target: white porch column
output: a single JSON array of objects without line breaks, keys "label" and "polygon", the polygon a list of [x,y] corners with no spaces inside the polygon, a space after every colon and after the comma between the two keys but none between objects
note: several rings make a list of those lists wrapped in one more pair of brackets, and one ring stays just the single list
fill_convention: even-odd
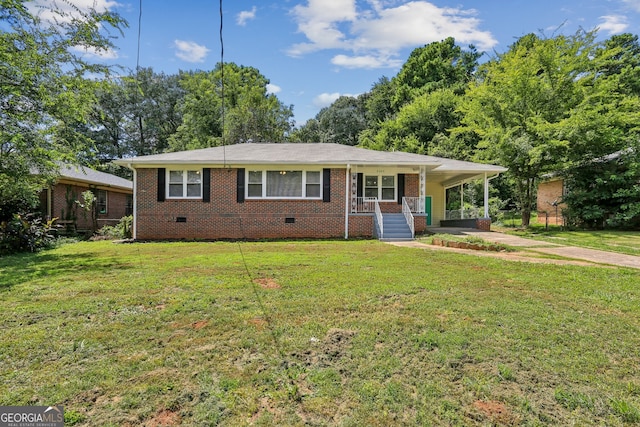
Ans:
[{"label": "white porch column", "polygon": [[351,180],[350,165],[347,165],[345,173],[345,239],[348,239],[349,235],[349,219],[351,202],[350,181]]},{"label": "white porch column", "polygon": [[484,218],[488,218],[489,216],[489,181],[487,177],[487,173],[485,173],[484,176]]}]

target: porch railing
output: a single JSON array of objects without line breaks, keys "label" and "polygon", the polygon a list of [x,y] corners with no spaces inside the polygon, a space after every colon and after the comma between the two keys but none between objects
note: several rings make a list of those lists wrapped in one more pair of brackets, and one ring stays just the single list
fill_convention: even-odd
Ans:
[{"label": "porch railing", "polygon": [[356,197],[352,206],[352,210],[351,208],[352,213],[370,213],[375,212],[376,197]]},{"label": "porch railing", "polygon": [[461,210],[462,209],[450,210],[445,210],[445,219],[448,220],[467,219],[471,219],[482,218],[484,215],[483,208],[474,207],[468,208]]},{"label": "porch railing", "polygon": [[[352,201],[351,213],[371,213],[375,212],[375,206],[377,198],[373,197],[357,197]],[[420,214],[425,213],[425,199],[424,195],[419,197],[403,197],[407,204],[410,212]]]},{"label": "porch railing", "polygon": [[405,199],[411,213],[418,213],[420,214],[425,213],[425,196],[420,196],[418,197],[403,197],[403,202]]},{"label": "porch railing", "polygon": [[377,198],[374,198],[373,202],[375,211],[376,221],[378,225],[379,233],[378,237],[379,239],[383,238],[384,234],[383,225],[383,218],[381,209],[379,204]]},{"label": "porch railing", "polygon": [[414,218],[406,197],[403,197],[402,202],[402,212],[404,215],[406,221],[411,231],[411,234],[412,240],[415,236],[415,229]]}]

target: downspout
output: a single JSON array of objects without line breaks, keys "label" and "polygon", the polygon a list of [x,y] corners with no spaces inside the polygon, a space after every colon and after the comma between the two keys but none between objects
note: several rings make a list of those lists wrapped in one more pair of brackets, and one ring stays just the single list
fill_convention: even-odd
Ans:
[{"label": "downspout", "polygon": [[498,177],[500,175],[498,174],[497,174],[492,177],[487,177],[487,173],[485,173],[484,176],[484,218],[489,218],[489,181]]},{"label": "downspout", "polygon": [[346,172],[345,187],[345,240],[347,240],[349,236],[349,214],[350,208],[349,210],[350,204],[350,164],[347,164]]},{"label": "downspout", "polygon": [[135,241],[137,238],[137,170],[131,166],[131,163],[127,163],[127,168],[133,171],[133,224],[132,237]]}]

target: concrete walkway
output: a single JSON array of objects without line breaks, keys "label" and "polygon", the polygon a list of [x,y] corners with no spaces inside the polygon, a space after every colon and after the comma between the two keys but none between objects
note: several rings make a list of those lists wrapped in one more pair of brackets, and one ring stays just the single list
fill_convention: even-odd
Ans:
[{"label": "concrete walkway", "polygon": [[[498,232],[490,232],[473,229],[431,228],[431,232],[459,235],[477,236],[489,242],[499,243],[518,248],[519,252],[503,253],[445,248],[415,241],[411,242],[395,242],[399,246],[419,247],[431,249],[443,249],[483,256],[490,256],[517,261],[553,263],[558,264],[589,265],[616,266],[640,269],[640,256],[635,256],[598,250],[557,244],[518,237]],[[536,257],[536,253],[542,255],[553,255],[565,258],[564,260]]]}]

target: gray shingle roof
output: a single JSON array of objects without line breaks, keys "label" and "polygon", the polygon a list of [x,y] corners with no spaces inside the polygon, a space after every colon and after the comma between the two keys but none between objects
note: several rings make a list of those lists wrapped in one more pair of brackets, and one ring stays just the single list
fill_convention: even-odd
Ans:
[{"label": "gray shingle roof", "polygon": [[328,143],[250,143],[248,144],[238,144],[194,150],[143,156],[117,160],[115,164],[137,166],[194,164],[229,165],[258,164],[311,164],[334,165],[415,165],[430,166],[434,171],[483,172],[505,172],[505,168],[499,166],[460,161],[437,157],[409,153],[377,151],[344,145]]},{"label": "gray shingle roof", "polygon": [[108,187],[113,187],[130,190],[134,189],[132,181],[110,174],[94,170],[85,166],[80,166],[62,165],[59,171],[62,178],[70,179],[96,185],[100,185]]}]

